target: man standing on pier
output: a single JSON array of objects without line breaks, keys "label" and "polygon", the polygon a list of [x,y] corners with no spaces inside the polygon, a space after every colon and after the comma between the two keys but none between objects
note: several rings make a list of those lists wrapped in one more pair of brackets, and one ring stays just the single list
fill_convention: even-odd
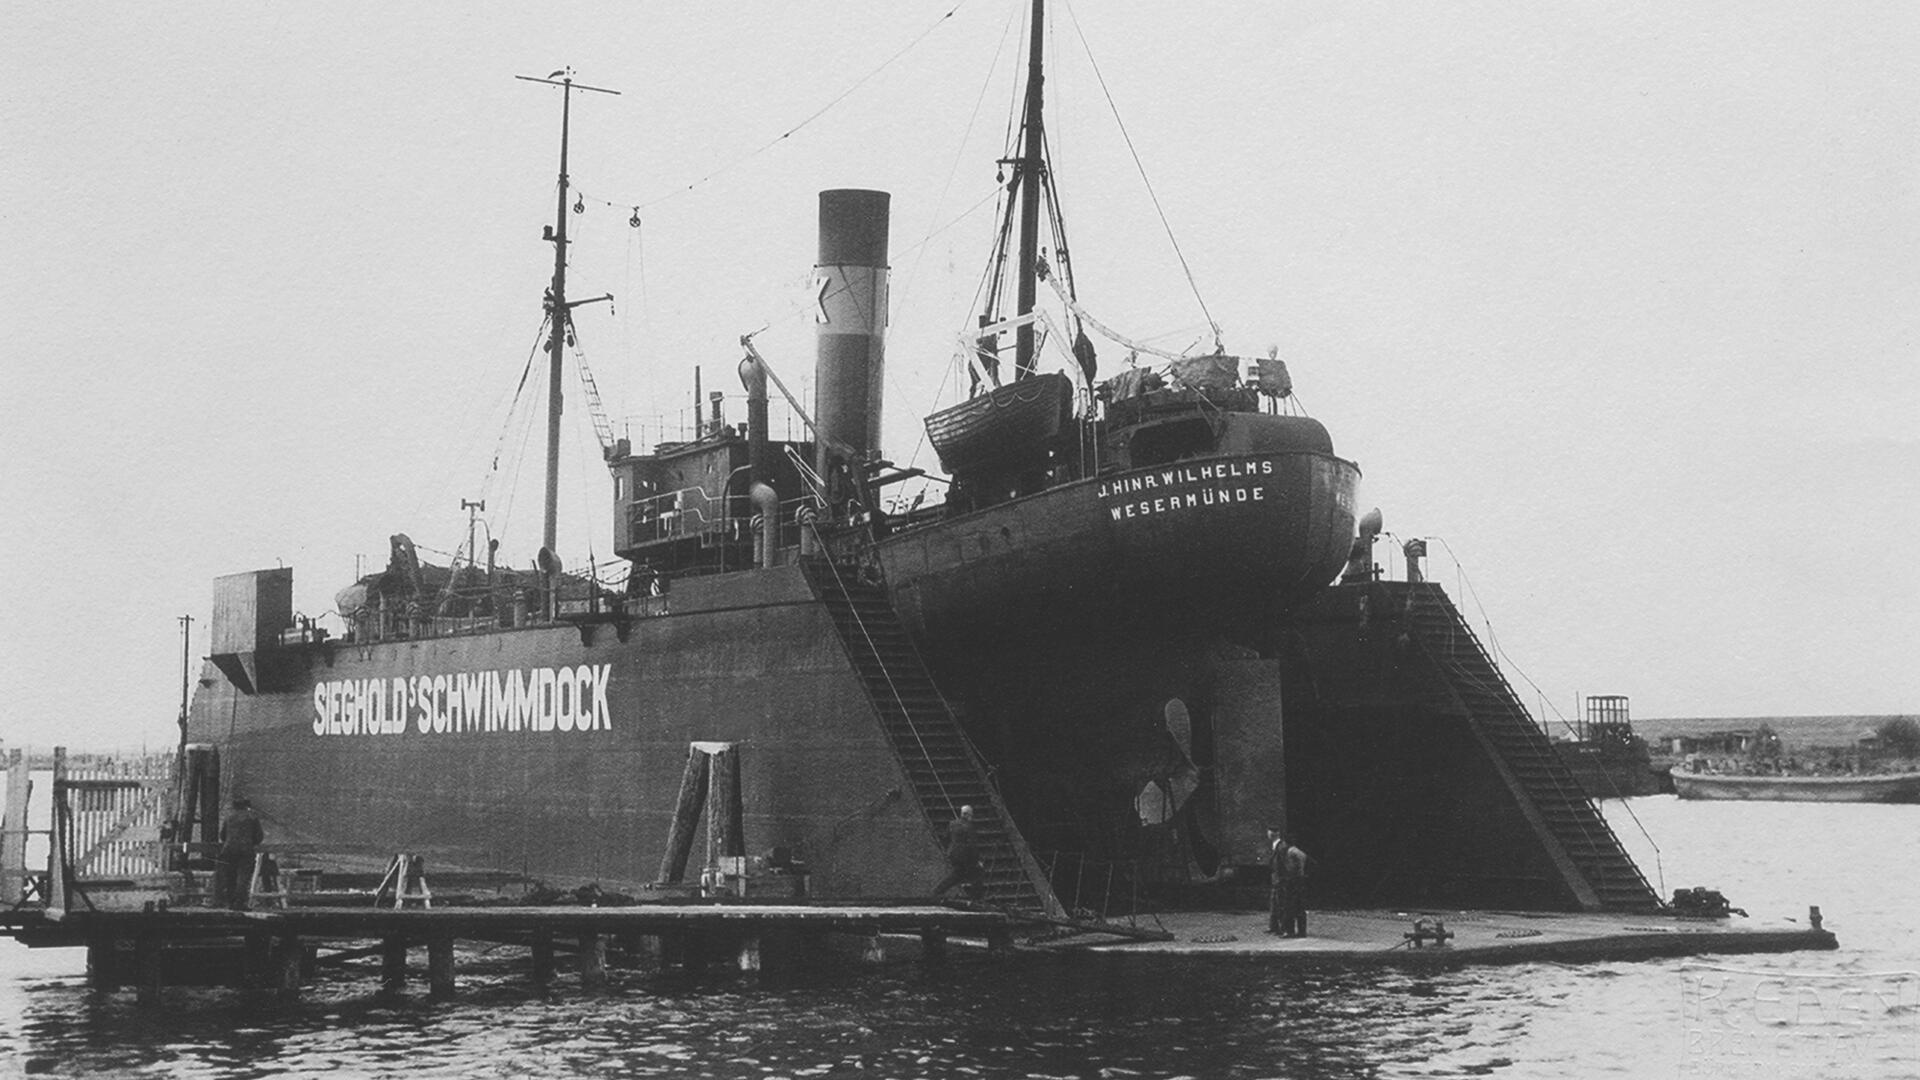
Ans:
[{"label": "man standing on pier", "polygon": [[1300,849],[1288,842],[1278,829],[1268,828],[1270,880],[1268,933],[1289,937],[1305,937],[1304,881],[1308,858]]},{"label": "man standing on pier", "polygon": [[934,897],[939,897],[958,884],[964,884],[968,898],[979,902],[985,895],[985,872],[980,860],[978,839],[974,819],[974,808],[970,805],[962,805],[958,815],[949,823],[947,845],[948,873],[934,889]]},{"label": "man standing on pier", "polygon": [[237,798],[231,802],[231,811],[221,824],[214,901],[236,910],[243,910],[247,907],[257,850],[264,837],[263,825],[247,799]]},{"label": "man standing on pier", "polygon": [[1282,837],[1276,846],[1274,868],[1279,885],[1280,901],[1280,935],[1288,937],[1306,937],[1305,887],[1308,859],[1304,852]]}]

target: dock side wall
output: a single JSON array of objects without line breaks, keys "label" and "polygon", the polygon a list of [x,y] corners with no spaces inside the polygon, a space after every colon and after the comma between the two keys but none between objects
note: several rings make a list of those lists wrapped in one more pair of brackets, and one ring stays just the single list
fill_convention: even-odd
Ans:
[{"label": "dock side wall", "polygon": [[[193,705],[191,738],[220,744],[229,794],[251,797],[267,823],[268,842],[324,862],[378,864],[399,850],[424,854],[433,866],[523,873],[562,887],[596,881],[606,888],[637,891],[656,879],[691,741],[740,743],[747,850],[754,854],[785,846],[809,864],[814,895],[836,897],[921,896],[945,871],[939,843],[910,798],[894,755],[881,735],[825,613],[791,568],[681,583],[671,598],[672,614],[635,621],[624,643],[610,625],[595,628],[589,645],[574,626],[336,648],[313,653],[297,686],[286,693],[245,695],[209,665]],[[604,682],[605,715],[576,730],[491,730],[472,716],[437,727],[407,688],[437,676],[581,670]],[[386,688],[386,730],[316,731],[330,683]],[[704,829],[693,860],[695,874],[704,854]],[[585,702],[596,688],[577,689]]]}]

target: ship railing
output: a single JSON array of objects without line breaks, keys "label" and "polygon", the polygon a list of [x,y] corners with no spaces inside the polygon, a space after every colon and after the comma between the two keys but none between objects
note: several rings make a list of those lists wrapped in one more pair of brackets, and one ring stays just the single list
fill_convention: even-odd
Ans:
[{"label": "ship railing", "polygon": [[[743,393],[717,395],[709,393],[706,401],[698,406],[688,405],[671,412],[647,415],[630,415],[619,420],[619,433],[632,447],[653,449],[687,444],[711,437],[718,428],[730,428],[744,436],[748,397]],[[811,436],[804,423],[781,398],[776,396],[769,401],[769,438],[791,442],[810,440]],[[721,406],[717,420],[713,407],[716,396]]]},{"label": "ship railing", "polygon": [[[743,494],[719,495],[697,485],[635,501],[628,510],[628,541],[636,545],[697,537],[707,543],[751,543],[758,529],[757,514],[749,496]],[[814,505],[812,497],[802,496],[781,502],[778,547],[787,548],[798,544],[801,531],[802,508]]]}]

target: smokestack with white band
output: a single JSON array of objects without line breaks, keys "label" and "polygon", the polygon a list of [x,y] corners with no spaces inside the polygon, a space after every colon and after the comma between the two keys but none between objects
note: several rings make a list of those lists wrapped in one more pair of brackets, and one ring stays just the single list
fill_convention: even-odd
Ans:
[{"label": "smokestack with white band", "polygon": [[[888,293],[887,257],[890,193],[855,189],[836,189],[819,193],[819,253],[815,280],[819,298],[817,338],[815,418],[820,438],[816,454],[819,472],[833,484],[839,471],[833,466],[840,455],[829,444],[839,443],[861,458],[879,449]],[[859,460],[847,463],[855,469]]]}]

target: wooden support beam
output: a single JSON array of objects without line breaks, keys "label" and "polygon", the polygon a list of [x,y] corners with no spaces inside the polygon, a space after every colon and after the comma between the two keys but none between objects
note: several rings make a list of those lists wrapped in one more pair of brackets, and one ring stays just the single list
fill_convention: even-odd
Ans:
[{"label": "wooden support beam", "polygon": [[382,965],[382,991],[396,993],[404,990],[406,980],[408,951],[408,942],[403,936],[389,936],[383,940],[381,949]]},{"label": "wooden support beam", "polygon": [[434,934],[428,940],[429,990],[431,997],[438,999],[449,998],[455,993],[455,986],[453,939],[445,934]]},{"label": "wooden support beam", "polygon": [[66,805],[68,794],[64,786],[66,778],[66,751],[64,747],[54,747],[52,764],[51,835],[48,859],[48,896],[47,919],[60,920],[68,911],[70,899],[68,894],[69,870],[67,856],[70,843],[68,835],[69,819]]},{"label": "wooden support beam", "polygon": [[659,880],[664,883],[676,883],[684,880],[702,805],[706,800],[708,785],[707,754],[696,745],[690,747],[665,852],[660,866]]},{"label": "wooden support beam", "polygon": [[534,984],[543,987],[549,985],[554,978],[555,964],[553,936],[551,931],[536,931],[530,944],[531,954],[531,974]]},{"label": "wooden support beam", "polygon": [[710,744],[710,792],[708,823],[709,847],[709,865],[717,865],[720,858],[745,856],[739,748],[735,743]]},{"label": "wooden support beam", "polygon": [[606,936],[598,933],[588,933],[580,935],[578,959],[580,977],[583,987],[594,988],[603,987],[607,982],[606,963]]}]

